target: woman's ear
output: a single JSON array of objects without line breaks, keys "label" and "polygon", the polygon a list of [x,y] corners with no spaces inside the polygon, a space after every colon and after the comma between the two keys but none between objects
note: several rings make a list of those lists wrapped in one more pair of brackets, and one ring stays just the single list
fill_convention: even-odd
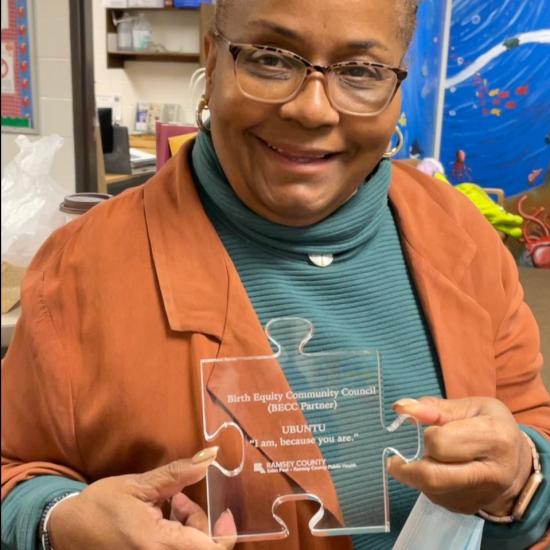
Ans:
[{"label": "woman's ear", "polygon": [[211,96],[213,84],[214,84],[214,75],[217,58],[217,45],[214,38],[210,34],[206,34],[204,38],[205,66],[205,94],[208,99]]}]

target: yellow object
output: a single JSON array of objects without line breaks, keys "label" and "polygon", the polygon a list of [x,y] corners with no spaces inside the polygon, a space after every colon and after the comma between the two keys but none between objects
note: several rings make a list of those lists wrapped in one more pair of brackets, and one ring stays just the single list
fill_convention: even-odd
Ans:
[{"label": "yellow object", "polygon": [[195,138],[197,134],[194,132],[192,133],[184,134],[179,136],[175,136],[168,138],[170,150],[171,155],[174,156],[179,150],[183,144],[190,140]]},{"label": "yellow object", "polygon": [[479,186],[473,183],[462,183],[454,187],[468,197],[476,206],[484,216],[498,231],[516,238],[522,237],[522,232],[523,219],[521,216],[509,213],[501,206],[494,202],[486,192]]},{"label": "yellow object", "polygon": [[[487,191],[498,196],[499,202],[503,202],[504,194],[500,189],[491,189],[485,190],[478,185],[473,183],[462,183],[455,186],[455,188],[469,198],[475,205],[489,222],[500,232],[518,239],[522,236],[523,217],[508,213],[501,205],[492,200]],[[434,177],[439,180],[449,184],[451,184],[443,173],[435,173]]]}]

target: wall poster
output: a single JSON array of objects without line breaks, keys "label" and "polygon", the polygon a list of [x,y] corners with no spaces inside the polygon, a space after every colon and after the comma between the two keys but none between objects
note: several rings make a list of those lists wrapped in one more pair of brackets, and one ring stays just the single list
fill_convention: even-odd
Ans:
[{"label": "wall poster", "polygon": [[36,89],[36,77],[34,59],[34,48],[32,12],[32,7],[33,0],[1,0],[1,132],[32,133],[37,132],[37,107],[35,99]]}]

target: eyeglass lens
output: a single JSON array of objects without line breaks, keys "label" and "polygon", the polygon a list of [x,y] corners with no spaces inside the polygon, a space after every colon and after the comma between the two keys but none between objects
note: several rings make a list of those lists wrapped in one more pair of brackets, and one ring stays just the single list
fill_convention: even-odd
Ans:
[{"label": "eyeglass lens", "polygon": [[[237,79],[242,91],[249,97],[263,101],[276,103],[290,100],[300,89],[309,71],[301,60],[278,51],[250,46],[241,48],[235,63]],[[384,109],[392,98],[396,88],[397,77],[391,69],[350,62],[338,65],[327,73],[327,90],[332,103],[337,108],[345,112],[360,114],[376,114]]]}]

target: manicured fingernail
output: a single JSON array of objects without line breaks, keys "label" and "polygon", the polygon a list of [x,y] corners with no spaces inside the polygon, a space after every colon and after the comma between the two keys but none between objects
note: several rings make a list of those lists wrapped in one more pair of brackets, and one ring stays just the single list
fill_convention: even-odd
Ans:
[{"label": "manicured fingernail", "polygon": [[224,515],[231,518],[232,519],[234,519],[234,517],[230,509],[228,508],[226,509],[225,509],[221,516],[225,516]]},{"label": "manicured fingernail", "polygon": [[398,401],[394,403],[392,408],[394,409],[398,408],[403,409],[401,408],[413,407],[419,405],[420,403],[418,400],[409,398],[405,398],[405,399],[398,400]]},{"label": "manicured fingernail", "polygon": [[191,462],[193,465],[206,464],[211,464],[216,458],[219,448],[217,445],[212,447],[206,448],[202,450],[197,453],[192,457]]}]

